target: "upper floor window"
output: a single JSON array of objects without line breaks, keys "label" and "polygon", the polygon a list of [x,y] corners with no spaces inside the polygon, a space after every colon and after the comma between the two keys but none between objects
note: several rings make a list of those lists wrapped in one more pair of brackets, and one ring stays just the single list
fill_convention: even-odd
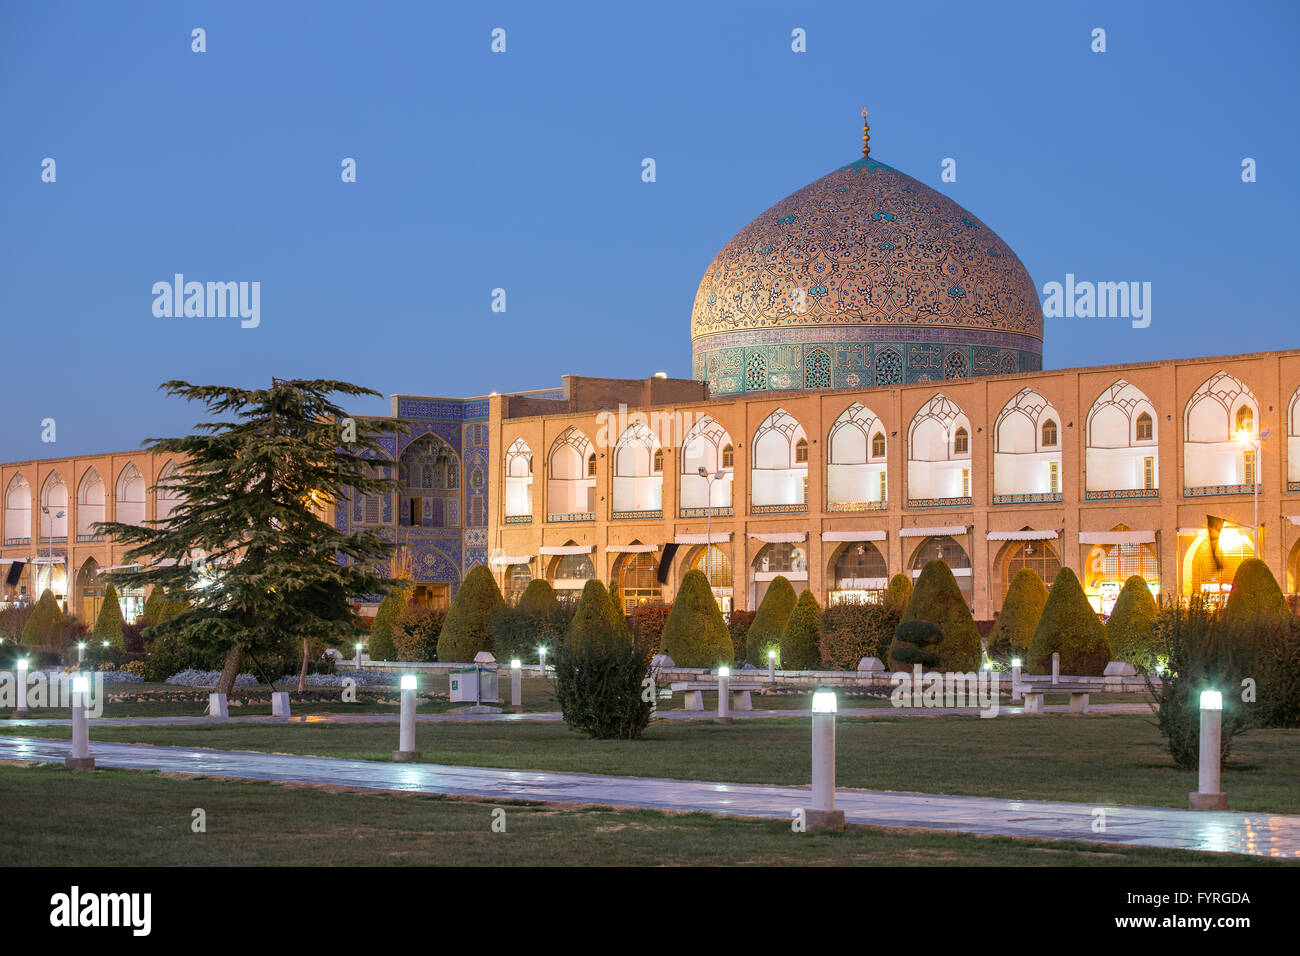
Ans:
[{"label": "upper floor window", "polygon": [[589,455],[587,462],[587,475],[590,477],[595,477],[597,470],[596,455],[593,453]]},{"label": "upper floor window", "polygon": [[733,445],[727,444],[722,451],[722,468],[730,468],[734,467],[734,461],[735,455]]},{"label": "upper floor window", "polygon": [[1058,427],[1055,421],[1050,419],[1045,421],[1042,427],[1042,443],[1044,447],[1055,447],[1058,443]]},{"label": "upper floor window", "polygon": [[969,450],[969,438],[968,433],[965,428],[959,428],[956,433],[954,440],[954,454],[966,454]]},{"label": "upper floor window", "polygon": [[808,443],[806,439],[800,438],[796,444],[795,449],[795,461],[798,463],[804,463],[808,461]]},{"label": "upper floor window", "polygon": [[871,456],[874,458],[880,458],[885,456],[886,450],[886,441],[883,432],[878,432],[872,437]]},{"label": "upper floor window", "polygon": [[1243,405],[1238,411],[1236,418],[1236,427],[1238,432],[1245,432],[1249,433],[1253,432],[1253,414],[1251,409],[1247,406]]},{"label": "upper floor window", "polygon": [[1153,434],[1153,424],[1151,416],[1148,413],[1144,412],[1139,415],[1136,424],[1136,430],[1135,435],[1137,441],[1147,441],[1152,440]]},{"label": "upper floor window", "polygon": [[660,474],[663,470],[664,462],[664,454],[662,449],[656,449],[653,458],[653,471]]}]

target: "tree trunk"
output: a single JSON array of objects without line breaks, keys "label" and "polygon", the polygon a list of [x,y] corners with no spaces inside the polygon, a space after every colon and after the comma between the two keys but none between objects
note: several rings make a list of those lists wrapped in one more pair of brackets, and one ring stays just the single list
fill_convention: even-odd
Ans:
[{"label": "tree trunk", "polygon": [[305,636],[302,643],[302,662],[298,685],[298,692],[302,694],[305,690],[305,681],[308,669],[309,641]]},{"label": "tree trunk", "polygon": [[242,662],[243,653],[241,648],[233,646],[228,653],[215,691],[229,695],[232,691]]}]

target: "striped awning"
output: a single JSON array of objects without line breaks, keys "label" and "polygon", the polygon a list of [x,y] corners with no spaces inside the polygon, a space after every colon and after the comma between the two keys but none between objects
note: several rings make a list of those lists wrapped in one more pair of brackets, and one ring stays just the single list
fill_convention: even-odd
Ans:
[{"label": "striped awning", "polygon": [[994,541],[1022,541],[1053,540],[1059,537],[1057,530],[1021,530],[1019,531],[989,531],[986,536],[987,540]]},{"label": "striped awning", "polygon": [[731,540],[731,532],[716,532],[711,534],[677,534],[674,539],[674,543],[681,545],[689,545],[710,543],[714,544],[725,543]]},{"label": "striped awning", "polygon": [[758,533],[749,533],[748,537],[754,539],[767,543],[794,543],[806,541],[807,535],[807,531],[803,532],[780,532]]},{"label": "striped awning", "polygon": [[902,528],[899,533],[901,537],[924,537],[967,534],[970,526],[964,525],[948,526]]},{"label": "striped awning", "polygon": [[533,555],[495,555],[488,560],[491,565],[501,567],[507,567],[519,564],[530,564],[533,560]]},{"label": "striped awning", "polygon": [[887,532],[880,530],[862,530],[858,531],[824,531],[822,535],[822,542],[884,541],[887,536]]},{"label": "striped awning", "polygon": [[577,555],[590,554],[593,550],[593,545],[567,545],[565,546],[543,546],[539,548],[539,554],[548,556]]},{"label": "striped awning", "polygon": [[625,545],[607,545],[605,548],[605,553],[615,554],[620,553],[655,553],[660,547],[654,544],[627,544]]},{"label": "striped awning", "polygon": [[1143,544],[1154,543],[1156,539],[1156,534],[1154,530],[1141,530],[1137,531],[1112,531],[1096,532],[1080,531],[1078,540],[1081,544],[1104,545]]}]

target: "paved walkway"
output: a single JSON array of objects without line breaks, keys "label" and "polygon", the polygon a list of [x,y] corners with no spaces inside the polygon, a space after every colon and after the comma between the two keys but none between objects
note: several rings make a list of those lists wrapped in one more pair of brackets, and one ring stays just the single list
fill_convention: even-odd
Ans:
[{"label": "paved walkway", "polygon": [[[92,742],[92,754],[101,768],[149,769],[214,776],[303,782],[374,789],[453,794],[485,798],[590,804],[763,817],[790,820],[792,810],[808,804],[808,788],[415,764],[402,764],[317,757]],[[851,823],[994,835],[1112,843],[1300,859],[1300,816],[1230,812],[1196,812],[1166,808],[1123,806],[1105,807],[1105,832],[1095,832],[1095,805],[856,790],[839,790],[835,802]],[[0,736],[0,760],[62,762],[69,748],[68,741]]]},{"label": "paved walkway", "polygon": [[[170,726],[230,723],[277,724],[320,724],[395,723],[401,719],[397,713],[327,713],[280,717],[265,715],[234,716],[221,720],[201,715],[177,715],[154,717],[101,717],[92,719],[92,726]],[[840,708],[839,717],[887,719],[908,717],[980,716],[979,708],[935,708],[919,709],[878,707],[874,708]],[[558,712],[540,712],[485,714],[419,714],[415,718],[420,722],[559,722],[563,716]],[[792,709],[732,711],[731,716],[737,719],[810,717],[809,711]],[[1104,703],[1090,705],[1089,714],[1150,714],[1150,708],[1145,704]],[[0,727],[64,727],[72,725],[70,718],[24,718],[0,720]],[[658,710],[657,718],[672,720],[712,720],[716,715],[714,711]],[[1023,705],[1000,707],[999,716],[1023,716]],[[1044,708],[1047,713],[1069,713],[1068,705],[1055,705]]]}]

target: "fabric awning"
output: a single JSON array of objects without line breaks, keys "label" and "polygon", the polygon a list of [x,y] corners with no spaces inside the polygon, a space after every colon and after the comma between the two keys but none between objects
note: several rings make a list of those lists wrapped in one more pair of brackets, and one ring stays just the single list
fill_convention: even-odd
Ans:
[{"label": "fabric awning", "polygon": [[43,565],[66,564],[66,555],[57,554],[52,557],[45,555],[39,555],[31,559],[30,563],[37,565]]},{"label": "fabric awning", "polygon": [[901,537],[923,537],[967,534],[969,529],[968,525],[959,525],[955,526],[919,527],[910,528],[904,527],[899,532]]},{"label": "fabric awning", "polygon": [[538,549],[541,555],[553,556],[564,555],[577,555],[590,554],[595,546],[589,545],[570,545],[568,546],[543,546]]},{"label": "fabric awning", "polygon": [[747,537],[767,543],[793,543],[806,541],[807,536],[807,532],[789,532],[751,533]]},{"label": "fabric awning", "polygon": [[624,553],[655,553],[660,547],[654,544],[628,544],[626,545],[607,545],[605,549],[605,553],[613,554]]},{"label": "fabric awning", "polygon": [[530,564],[533,560],[533,555],[496,555],[489,559],[490,564],[500,567],[507,567],[519,564]]},{"label": "fabric awning", "polygon": [[987,540],[994,541],[1022,541],[1053,540],[1059,537],[1057,530],[1022,530],[1020,531],[989,531],[986,536]]},{"label": "fabric awning", "polygon": [[677,534],[674,539],[674,543],[681,545],[690,545],[711,543],[716,544],[729,542],[732,536],[731,532],[716,532],[711,534]]},{"label": "fabric awning", "polygon": [[882,530],[864,530],[862,531],[823,531],[822,536],[822,542],[846,542],[869,541],[884,541],[888,534]]},{"label": "fabric awning", "polygon": [[1080,531],[1078,541],[1082,544],[1105,545],[1140,544],[1155,543],[1155,530],[1141,530],[1139,531],[1110,531],[1096,532]]}]

